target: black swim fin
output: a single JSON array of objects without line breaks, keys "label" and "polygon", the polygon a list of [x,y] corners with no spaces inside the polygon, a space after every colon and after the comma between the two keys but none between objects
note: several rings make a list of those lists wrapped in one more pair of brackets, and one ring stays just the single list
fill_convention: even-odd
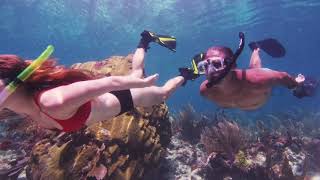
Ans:
[{"label": "black swim fin", "polygon": [[145,30],[141,33],[142,38],[143,38],[150,41],[150,42],[154,42],[171,50],[172,51],[176,52],[176,38],[172,36],[164,35],[159,35],[149,31]]},{"label": "black swim fin", "polygon": [[315,95],[317,90],[319,86],[319,81],[318,81],[315,79],[309,77],[305,77],[307,78],[297,87],[293,90],[293,95],[299,98],[308,97],[314,96]]},{"label": "black swim fin", "polygon": [[186,86],[184,85],[186,84],[188,80],[192,80],[192,81],[198,78],[199,77],[201,76],[199,74],[195,74],[193,69],[189,68],[179,68],[180,76],[183,76],[185,81],[184,82],[182,85],[182,86]]},{"label": "black swim fin", "polygon": [[278,41],[277,40],[272,38],[267,38],[269,39],[266,39],[259,41],[252,42],[248,44],[248,45],[252,51],[257,48],[259,48],[261,49],[269,55],[276,58],[284,57],[286,53],[286,51],[282,44]]}]

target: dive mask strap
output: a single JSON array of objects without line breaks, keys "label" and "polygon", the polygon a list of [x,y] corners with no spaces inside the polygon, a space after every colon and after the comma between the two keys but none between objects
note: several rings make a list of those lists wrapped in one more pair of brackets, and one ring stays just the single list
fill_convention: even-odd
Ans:
[{"label": "dive mask strap", "polygon": [[15,91],[20,84],[21,84],[27,79],[44,63],[50,56],[53,52],[54,51],[54,47],[51,45],[49,45],[45,51],[36,59],[26,68],[12,81],[1,91],[0,96],[0,105]]},{"label": "dive mask strap", "polygon": [[225,72],[223,72],[219,78],[213,81],[209,81],[206,85],[207,88],[211,88],[213,85],[218,83],[228,74],[232,67],[236,62],[238,58],[242,52],[244,48],[245,44],[245,36],[243,32],[239,32],[239,39],[240,37],[239,46],[238,48],[232,57],[230,62],[228,62],[226,68],[225,67]]}]

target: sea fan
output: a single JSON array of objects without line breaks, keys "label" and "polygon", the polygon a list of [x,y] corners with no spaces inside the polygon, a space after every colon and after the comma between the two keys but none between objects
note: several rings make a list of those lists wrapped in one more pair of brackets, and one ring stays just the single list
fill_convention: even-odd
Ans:
[{"label": "sea fan", "polygon": [[246,139],[244,134],[236,122],[225,120],[219,122],[215,125],[214,126],[205,128],[201,135],[201,143],[204,144],[206,152],[209,154],[213,152],[224,153],[225,153],[230,157],[231,157],[239,151],[246,143]]},{"label": "sea fan", "polygon": [[207,126],[209,122],[204,114],[201,114],[195,111],[193,107],[190,105],[188,105],[184,107],[182,111],[180,111],[177,115],[172,118],[174,118],[173,125],[173,131],[175,132],[179,132],[181,135],[182,139],[183,139],[192,143],[197,143],[200,139],[200,135],[205,126]]}]

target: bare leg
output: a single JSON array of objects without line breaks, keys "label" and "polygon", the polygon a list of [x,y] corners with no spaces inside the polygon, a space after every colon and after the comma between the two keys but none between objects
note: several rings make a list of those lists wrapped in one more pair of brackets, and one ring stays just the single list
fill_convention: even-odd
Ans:
[{"label": "bare leg", "polygon": [[181,86],[184,81],[184,79],[181,75],[171,79],[166,82],[164,86],[160,87],[154,86],[143,88],[141,88],[131,89],[133,100],[135,106],[145,107],[149,107],[153,105],[158,104],[162,102],[168,98],[177,88]]},{"label": "bare leg", "polygon": [[131,75],[135,77],[142,78],[144,74],[143,72],[144,70],[144,61],[145,53],[146,53],[144,49],[142,48],[137,48],[133,56],[132,65],[132,70]]},{"label": "bare leg", "polygon": [[[161,87],[153,86],[142,88],[137,88],[131,89],[131,93],[133,101],[135,107],[144,107],[148,108],[156,104],[162,103],[164,101],[184,82],[184,78],[182,76],[178,76],[171,79],[166,82],[164,86]],[[102,107],[100,110],[93,111],[95,115],[89,119],[85,124],[90,125],[100,121],[104,120],[109,117],[113,117],[117,115],[121,110],[121,105],[119,99],[115,95],[110,93],[107,93],[99,97],[100,101],[92,101],[93,106]],[[102,109],[107,109],[105,110]]]},{"label": "bare leg", "polygon": [[262,68],[262,65],[261,60],[259,54],[260,49],[258,48],[256,49],[254,49],[254,51],[252,53],[250,61],[249,68]]}]

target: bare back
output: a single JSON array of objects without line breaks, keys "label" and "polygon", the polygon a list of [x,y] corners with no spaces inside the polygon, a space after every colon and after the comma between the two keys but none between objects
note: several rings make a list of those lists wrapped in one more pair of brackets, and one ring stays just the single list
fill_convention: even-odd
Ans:
[{"label": "bare back", "polygon": [[207,80],[201,84],[200,91],[201,95],[202,95],[218,104],[219,106],[227,108],[237,108],[245,110],[252,110],[264,105],[270,95],[272,87],[276,81],[283,72],[274,71],[266,68],[253,68],[244,70],[238,69],[234,70],[220,83],[208,89],[206,86]]}]

